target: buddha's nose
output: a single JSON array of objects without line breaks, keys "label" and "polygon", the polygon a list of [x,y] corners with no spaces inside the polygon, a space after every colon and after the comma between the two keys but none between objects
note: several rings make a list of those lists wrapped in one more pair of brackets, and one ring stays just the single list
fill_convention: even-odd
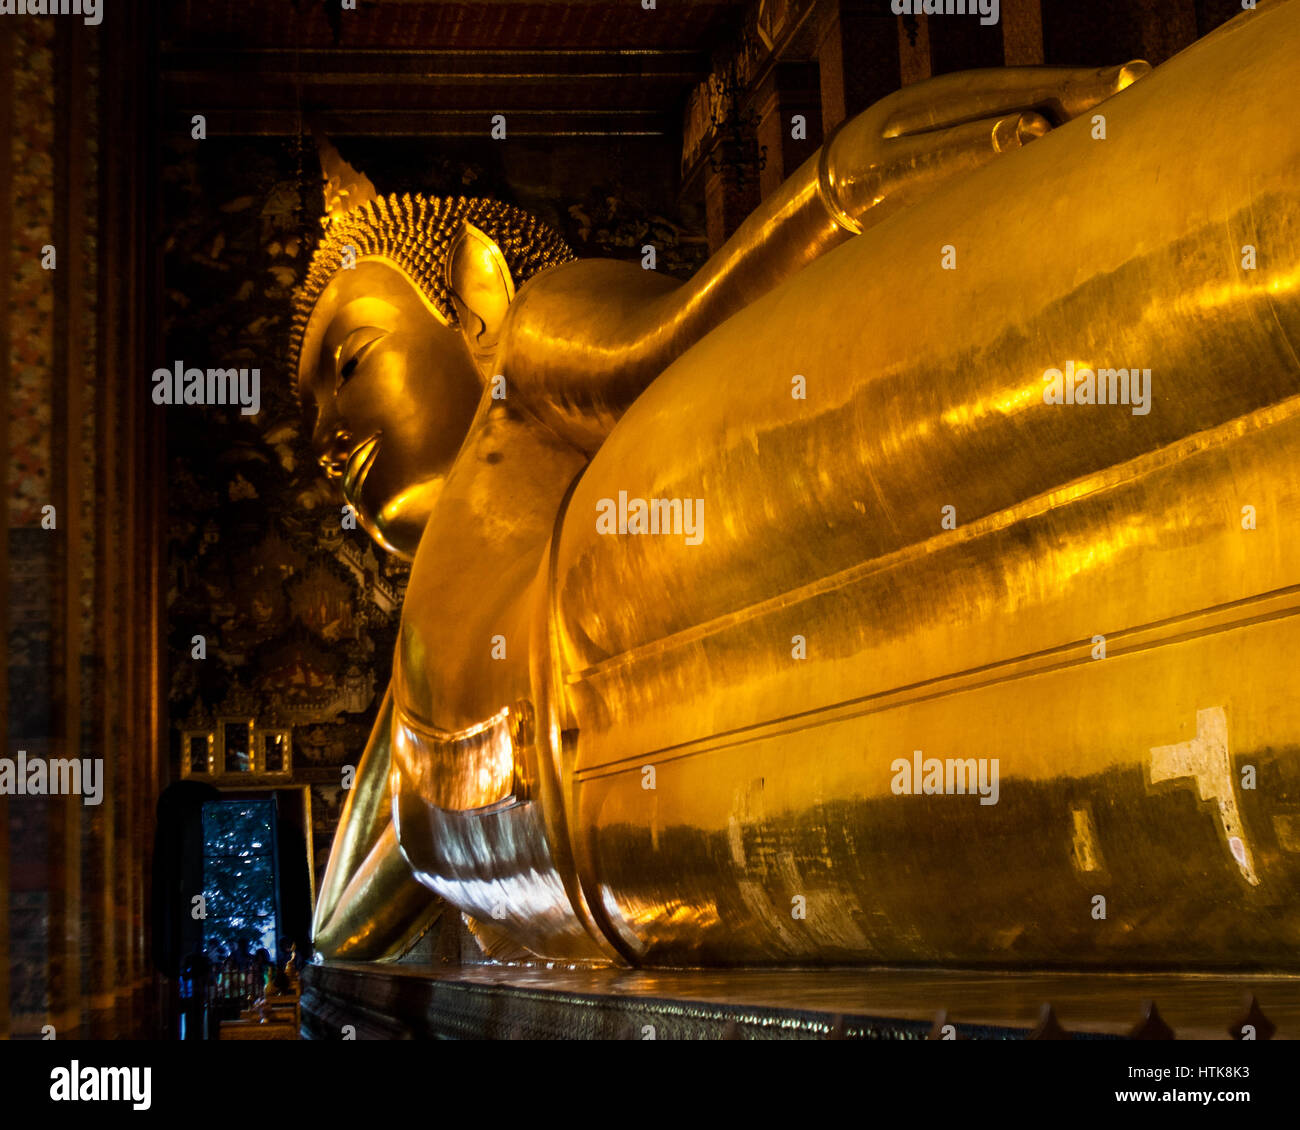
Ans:
[{"label": "buddha's nose", "polygon": [[331,430],[317,445],[318,460],[326,475],[331,478],[338,478],[342,476],[352,451],[352,436],[348,430],[340,426]]}]

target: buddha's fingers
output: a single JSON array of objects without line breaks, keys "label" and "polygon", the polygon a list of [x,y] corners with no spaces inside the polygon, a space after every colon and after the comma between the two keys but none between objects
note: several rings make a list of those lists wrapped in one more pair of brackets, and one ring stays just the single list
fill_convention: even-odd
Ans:
[{"label": "buddha's fingers", "polygon": [[1049,132],[1052,125],[1040,113],[1019,112],[884,142],[882,157],[872,164],[846,163],[829,171],[829,190],[842,215],[861,231],[879,222],[901,206],[913,204],[951,179],[974,171],[999,155],[1018,149]]},{"label": "buddha's fingers", "polygon": [[1034,110],[1043,114],[1054,124],[1060,124],[1087,111],[1149,73],[1151,66],[1141,59],[1103,68],[1045,67],[1001,68],[957,72],[907,86],[890,96],[881,136],[895,138],[949,128],[976,120],[1009,114],[1018,110]]},{"label": "buddha's fingers", "polygon": [[893,139],[884,144],[884,158],[879,169],[885,178],[901,186],[915,179],[960,172],[972,171],[998,155],[1020,148],[1051,131],[1051,123],[1042,115],[1033,111],[1017,111],[998,117],[984,119],[945,129]]}]

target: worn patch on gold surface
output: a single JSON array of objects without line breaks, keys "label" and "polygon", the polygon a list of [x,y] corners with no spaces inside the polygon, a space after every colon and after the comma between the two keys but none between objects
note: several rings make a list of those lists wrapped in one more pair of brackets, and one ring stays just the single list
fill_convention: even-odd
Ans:
[{"label": "worn patch on gold surface", "polygon": [[1228,751],[1226,712],[1221,706],[1197,711],[1197,737],[1188,742],[1151,748],[1149,774],[1152,784],[1189,777],[1195,782],[1200,800],[1217,802],[1217,811],[1229,851],[1250,885],[1259,885],[1245,835],[1233,785],[1231,760]]}]

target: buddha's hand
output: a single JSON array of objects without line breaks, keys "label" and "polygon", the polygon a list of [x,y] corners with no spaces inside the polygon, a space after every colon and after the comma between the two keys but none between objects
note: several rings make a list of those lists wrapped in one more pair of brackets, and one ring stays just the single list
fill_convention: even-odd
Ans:
[{"label": "buddha's hand", "polygon": [[1101,69],[1055,67],[1001,68],[954,73],[904,87],[844,124],[824,147],[820,179],[829,204],[849,229],[861,231],[885,218],[899,206],[911,204],[954,177],[976,169],[999,154],[1017,149],[1113,96],[1152,70],[1148,63],[1140,60]]}]

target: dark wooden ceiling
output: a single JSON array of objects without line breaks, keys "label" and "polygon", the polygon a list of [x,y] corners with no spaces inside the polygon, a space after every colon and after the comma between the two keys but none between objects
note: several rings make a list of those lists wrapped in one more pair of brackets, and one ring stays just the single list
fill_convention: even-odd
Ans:
[{"label": "dark wooden ceiling", "polygon": [[510,136],[678,135],[687,92],[708,73],[711,48],[734,35],[745,6],[743,0],[657,0],[655,10],[643,10],[640,0],[479,0],[470,4],[434,0],[358,0],[357,10],[343,10],[339,0],[171,0],[160,7],[164,107],[168,113],[207,115],[209,134],[293,134],[307,115],[333,133],[355,135],[486,136],[492,114],[505,113]]}]

